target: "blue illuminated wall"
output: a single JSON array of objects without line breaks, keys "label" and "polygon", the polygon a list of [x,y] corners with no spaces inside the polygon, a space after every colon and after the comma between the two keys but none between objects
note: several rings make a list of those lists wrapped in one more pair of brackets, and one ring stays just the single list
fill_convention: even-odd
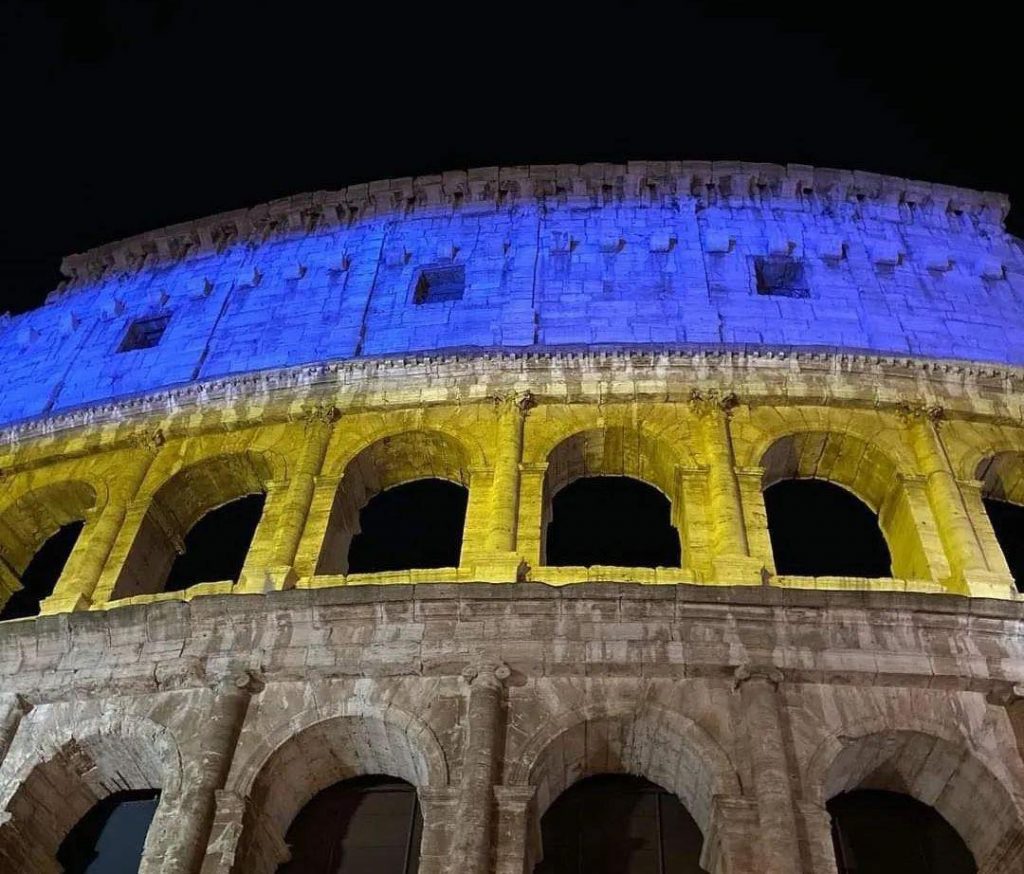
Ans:
[{"label": "blue illuminated wall", "polygon": [[[69,259],[75,278],[35,312],[0,319],[0,424],[192,381],[309,362],[437,349],[550,347],[589,344],[685,344],[808,345],[1024,365],[1024,259],[1020,244],[1002,228],[1006,202],[997,196],[859,174],[757,165],[642,165],[489,170],[357,187],[340,193],[313,195],[147,235]],[[461,300],[416,305],[412,296],[421,270],[462,264],[466,286]],[[756,258],[797,262],[808,296],[758,293]],[[162,313],[171,317],[156,347],[117,352],[132,321]]]}]

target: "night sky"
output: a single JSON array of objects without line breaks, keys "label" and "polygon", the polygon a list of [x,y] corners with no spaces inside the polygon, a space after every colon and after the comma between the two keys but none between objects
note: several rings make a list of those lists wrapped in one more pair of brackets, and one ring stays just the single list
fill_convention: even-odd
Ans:
[{"label": "night sky", "polygon": [[[411,11],[388,3],[339,3],[332,17],[297,3],[87,2],[0,2],[6,148],[0,252],[1,309],[19,311],[37,305],[59,279],[57,268],[62,255],[164,225],[299,192],[382,178],[485,165],[639,159],[738,159],[862,169],[1005,192],[1024,204],[1024,175],[1019,157],[1020,51],[1009,14],[986,4],[965,5],[949,16],[932,3],[917,19],[902,20],[901,4],[787,6],[779,19],[751,17],[757,4],[690,3],[667,6],[586,4],[572,9],[524,4],[422,5]],[[1011,215],[1011,228],[1024,233],[1023,207]]]}]

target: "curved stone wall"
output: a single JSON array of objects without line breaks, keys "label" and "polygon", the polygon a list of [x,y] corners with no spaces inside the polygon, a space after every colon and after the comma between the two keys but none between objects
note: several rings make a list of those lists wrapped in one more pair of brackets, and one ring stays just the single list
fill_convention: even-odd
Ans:
[{"label": "curved stone wall", "polygon": [[[1002,225],[1008,203],[998,195],[858,173],[793,166],[694,162],[489,169],[383,182],[302,196],[158,231],[66,259],[67,282],[38,310],[0,321],[0,425],[170,387],[299,364],[444,350],[540,349],[601,344],[628,346],[824,347],[1024,365],[1024,254]],[[429,278],[440,283],[431,299]]]}]

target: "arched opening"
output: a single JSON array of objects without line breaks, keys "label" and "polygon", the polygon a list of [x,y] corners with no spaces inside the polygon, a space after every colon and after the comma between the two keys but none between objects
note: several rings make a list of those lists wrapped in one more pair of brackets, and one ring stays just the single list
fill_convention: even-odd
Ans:
[{"label": "arched opening", "polygon": [[99,801],[70,831],[58,850],[57,859],[67,874],[131,874],[138,871],[148,830],[157,808],[160,794],[158,790],[128,790],[114,793]]},{"label": "arched opening", "polygon": [[791,480],[778,481],[764,490],[764,500],[775,565],[778,573],[807,576],[843,576],[881,578],[892,576],[892,560],[876,514],[858,498],[842,487],[823,480]]},{"label": "arched opening", "polygon": [[934,808],[903,794],[881,790],[863,790],[841,793],[829,801],[827,807],[832,819],[833,842],[839,874],[975,874],[977,868],[974,858],[961,836]]},{"label": "arched opening", "polygon": [[1018,452],[1002,452],[983,460],[976,471],[976,478],[982,482],[982,500],[998,544],[1019,591],[1024,591],[1024,460]]},{"label": "arched opening", "polygon": [[0,619],[11,619],[37,615],[41,601],[52,594],[87,518],[97,505],[97,495],[93,487],[82,481],[71,480],[42,486],[23,493],[0,513]]},{"label": "arched opening", "polygon": [[179,591],[200,583],[238,579],[242,569],[265,504],[265,494],[259,493],[234,500],[207,513],[190,529],[183,542],[183,551],[176,556],[169,572],[164,590]]},{"label": "arched opening", "polygon": [[237,580],[261,518],[270,474],[267,461],[257,453],[216,456],[185,468],[170,478],[153,495],[127,555],[114,590],[114,598],[182,590],[198,583]]},{"label": "arched opening", "polygon": [[627,476],[591,476],[578,478],[560,490],[553,498],[551,519],[547,527],[545,556],[547,565],[649,567],[680,567],[681,549],[678,530],[671,524],[671,503],[656,487]]},{"label": "arched opening", "polygon": [[374,496],[359,513],[360,531],[352,539],[348,557],[348,573],[367,573],[422,568],[454,567],[459,564],[469,491],[464,487],[442,479],[430,478],[394,486]]},{"label": "arched opening", "polygon": [[415,787],[406,781],[384,776],[365,776],[339,782],[321,791],[302,808],[287,831],[285,842],[289,847],[291,859],[277,868],[278,874],[415,874],[418,870],[422,820]]},{"label": "arched opening", "polygon": [[592,776],[578,782],[558,797],[541,818],[543,858],[534,868],[534,874],[577,874],[583,870],[591,874],[703,874],[699,862],[703,844],[702,832],[679,799],[659,786],[641,777],[614,774]]},{"label": "arched opening", "polygon": [[41,602],[52,594],[85,523],[78,521],[61,526],[56,533],[49,537],[35,554],[20,576],[21,589],[11,595],[0,611],[0,621],[39,615]]},{"label": "arched opening", "polygon": [[364,573],[437,567],[451,567],[459,565],[468,497],[469,465],[464,447],[450,436],[434,431],[411,431],[377,440],[355,455],[346,466],[334,498],[316,566],[316,574]]}]

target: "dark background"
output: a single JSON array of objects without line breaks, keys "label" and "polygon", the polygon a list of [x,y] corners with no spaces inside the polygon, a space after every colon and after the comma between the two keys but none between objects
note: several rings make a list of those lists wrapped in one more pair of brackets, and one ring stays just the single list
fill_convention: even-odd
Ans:
[{"label": "dark background", "polygon": [[0,0],[5,152],[2,220],[0,227],[0,311],[35,307],[59,279],[57,268],[62,255],[164,225],[299,192],[382,178],[482,165],[639,159],[745,159],[869,170],[1024,195],[1024,177],[1019,163],[1020,51],[1008,5],[963,4],[942,12],[938,4],[781,4],[771,19],[752,14],[766,4],[708,3],[581,5],[479,4],[464,6],[336,3],[330,13],[294,2],[241,4],[179,0],[65,3]]}]

